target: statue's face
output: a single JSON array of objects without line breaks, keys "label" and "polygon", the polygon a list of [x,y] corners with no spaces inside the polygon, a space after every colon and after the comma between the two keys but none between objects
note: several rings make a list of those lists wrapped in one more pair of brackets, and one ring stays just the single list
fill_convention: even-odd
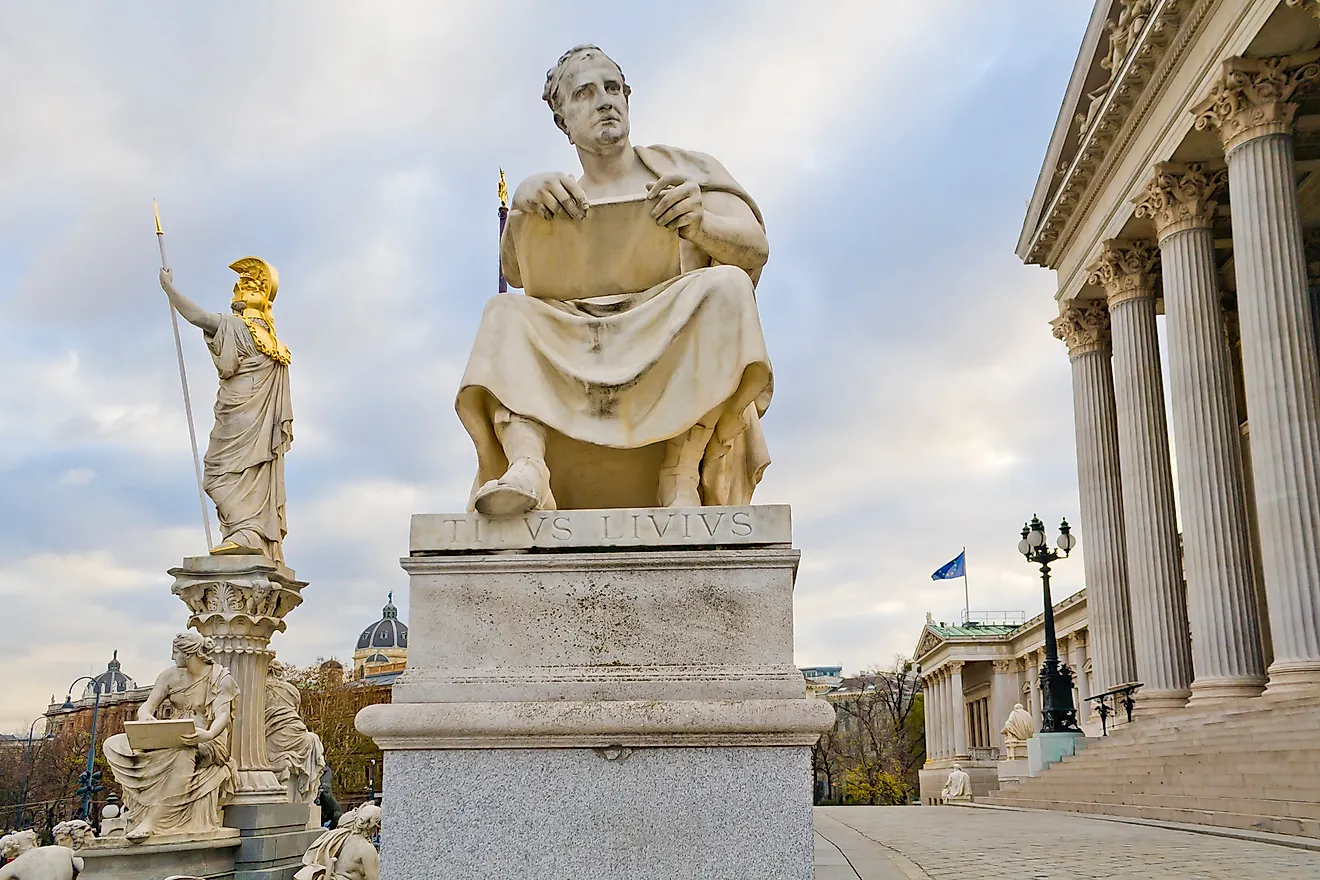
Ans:
[{"label": "statue's face", "polygon": [[187,665],[189,655],[179,648],[174,648],[172,652],[172,659],[177,668],[185,668]]},{"label": "statue's face", "polygon": [[239,278],[234,288],[233,295],[233,302],[236,306],[241,304],[244,309],[252,309],[260,311],[264,311],[266,307],[266,299],[263,287],[259,280],[248,274],[242,274]]},{"label": "statue's face", "polygon": [[607,59],[597,56],[577,62],[566,74],[559,87],[562,100],[560,112],[572,144],[587,150],[612,146],[627,139],[629,132],[628,101],[624,93],[624,82],[620,70]]}]

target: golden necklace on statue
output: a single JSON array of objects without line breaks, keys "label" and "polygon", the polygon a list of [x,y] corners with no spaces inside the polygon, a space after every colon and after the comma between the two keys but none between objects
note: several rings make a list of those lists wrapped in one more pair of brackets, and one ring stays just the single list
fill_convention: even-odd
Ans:
[{"label": "golden necklace on statue", "polygon": [[276,336],[273,320],[268,317],[256,317],[244,313],[242,319],[250,331],[256,348],[260,352],[286,366],[291,363],[291,354],[289,350]]}]

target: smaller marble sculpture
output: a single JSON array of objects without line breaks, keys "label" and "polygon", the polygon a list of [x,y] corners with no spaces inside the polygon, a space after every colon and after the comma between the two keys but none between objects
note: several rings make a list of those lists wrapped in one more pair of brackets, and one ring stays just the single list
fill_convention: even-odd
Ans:
[{"label": "smaller marble sculpture", "polygon": [[53,827],[52,834],[56,845],[76,850],[88,846],[96,837],[95,831],[85,820],[76,819],[59,823]]},{"label": "smaller marble sculpture", "polygon": [[972,793],[970,776],[963,770],[960,764],[954,764],[941,793],[942,802],[946,804],[959,801],[971,801]]},{"label": "smaller marble sculpture", "polygon": [[136,752],[123,733],[108,738],[101,748],[122,791],[134,826],[125,836],[131,841],[141,841],[152,835],[185,834],[200,838],[215,834],[221,827],[221,810],[237,789],[237,766],[230,753],[230,730],[238,687],[230,672],[212,659],[213,640],[190,631],[176,635],[173,641],[174,666],[160,673],[146,702],[140,707],[137,720],[192,719],[196,728],[179,746]]},{"label": "smaller marble sculpture", "polygon": [[335,829],[325,832],[316,840],[303,857],[303,866],[294,876],[296,880],[379,880],[379,854],[371,840],[381,828],[381,808],[369,803],[344,813]]},{"label": "smaller marble sculpture", "polygon": [[0,838],[0,859],[13,860],[26,851],[36,848],[38,844],[38,836],[35,830],[30,829],[8,833]]},{"label": "smaller marble sculpture", "polygon": [[301,695],[297,687],[286,678],[284,666],[277,661],[271,661],[266,689],[265,734],[268,757],[280,780],[287,784],[290,802],[311,804],[317,799],[320,781],[325,765],[324,747],[318,735],[310,731],[300,714]]},{"label": "smaller marble sculpture", "polygon": [[72,849],[65,846],[37,846],[37,836],[34,830],[11,833],[0,839],[0,854],[9,861],[0,868],[0,880],[74,880],[84,867],[83,860],[75,855]]},{"label": "smaller marble sculpture", "polygon": [[1016,703],[1001,732],[1004,737],[1005,755],[1007,759],[1025,758],[1026,742],[1035,734],[1035,723],[1031,714],[1025,710],[1023,704]]}]

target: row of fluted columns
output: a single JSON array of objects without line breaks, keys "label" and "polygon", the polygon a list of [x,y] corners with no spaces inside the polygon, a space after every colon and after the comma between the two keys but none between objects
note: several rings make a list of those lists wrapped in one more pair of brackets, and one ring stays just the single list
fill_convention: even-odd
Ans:
[{"label": "row of fluted columns", "polygon": [[[1253,486],[1273,660],[1267,672],[1270,693],[1315,685],[1320,668],[1320,384],[1295,183],[1292,127],[1295,89],[1320,75],[1316,56],[1229,60],[1210,98],[1195,110],[1197,127],[1215,130],[1225,148],[1227,172],[1195,164],[1161,163],[1137,203],[1137,215],[1152,218],[1157,241],[1105,241],[1088,277],[1105,292],[1105,300],[1071,300],[1054,323],[1055,334],[1067,343],[1072,366],[1081,510],[1087,541],[1085,565],[1096,692],[1140,680],[1139,704],[1163,710],[1187,703],[1259,695],[1267,682],[1245,488]],[[1250,419],[1251,484],[1247,484],[1233,386],[1233,367],[1221,310],[1212,225],[1224,182],[1232,196],[1231,220],[1246,404]],[[1182,514],[1181,561],[1155,315],[1157,289],[1162,286],[1167,326],[1169,382]]]},{"label": "row of fluted columns", "polygon": [[924,707],[926,731],[926,745],[928,760],[968,756],[968,745],[962,672],[963,661],[951,661],[924,675]]}]

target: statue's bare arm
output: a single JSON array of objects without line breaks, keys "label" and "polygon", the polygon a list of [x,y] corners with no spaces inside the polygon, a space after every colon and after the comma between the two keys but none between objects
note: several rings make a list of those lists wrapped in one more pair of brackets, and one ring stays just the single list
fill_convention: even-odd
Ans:
[{"label": "statue's bare arm", "polygon": [[764,231],[749,206],[738,196],[722,191],[703,192],[697,183],[681,174],[673,173],[665,175],[650,186],[647,196],[653,202],[652,215],[658,224],[674,230],[718,263],[738,266],[751,273],[759,271],[768,259],[769,247]]},{"label": "statue's bare arm", "polygon": [[168,695],[172,669],[166,669],[159,674],[147,699],[139,708],[137,715],[138,721],[150,721],[157,720],[156,714]]},{"label": "statue's bare arm", "polygon": [[177,290],[172,283],[172,272],[168,269],[160,269],[160,282],[172,305],[185,320],[201,329],[208,336],[214,335],[219,328],[221,315],[207,311]]}]

